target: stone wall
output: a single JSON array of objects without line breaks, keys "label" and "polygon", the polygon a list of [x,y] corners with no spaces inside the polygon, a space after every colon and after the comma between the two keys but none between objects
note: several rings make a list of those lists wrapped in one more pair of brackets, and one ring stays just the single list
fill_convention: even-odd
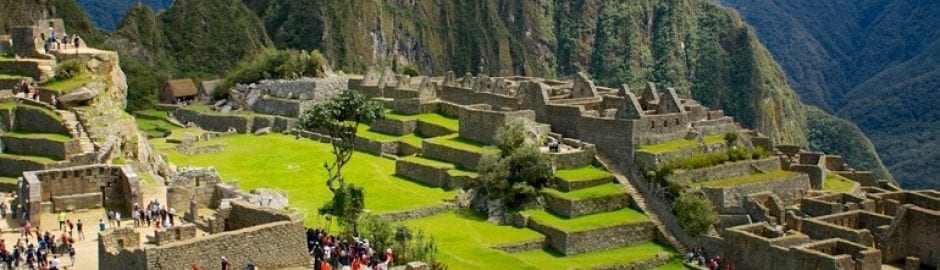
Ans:
[{"label": "stone wall", "polygon": [[691,156],[698,153],[710,153],[724,151],[726,150],[724,143],[715,143],[703,147],[700,145],[696,147],[685,148],[661,153],[656,153],[640,150],[636,151],[635,161],[639,167],[646,169],[654,169],[667,162]]},{"label": "stone wall", "polygon": [[264,80],[255,84],[255,88],[260,90],[274,97],[284,99],[295,99],[320,101],[328,99],[336,95],[349,88],[349,79],[346,77],[331,77],[327,78],[303,78],[295,80]]},{"label": "stone wall", "polygon": [[309,100],[300,100],[277,98],[264,96],[260,98],[252,105],[251,110],[262,114],[275,115],[296,118],[300,116],[302,112],[313,106],[316,102]]},{"label": "stone wall", "polygon": [[547,207],[556,213],[569,218],[574,218],[580,216],[617,210],[630,205],[630,197],[627,193],[613,194],[606,196],[583,199],[571,199],[558,196],[548,193],[543,198]]},{"label": "stone wall", "polygon": [[437,167],[411,161],[407,159],[400,159],[396,161],[395,170],[395,174],[434,187],[439,187],[448,186],[449,178],[448,170],[450,170],[452,166]]},{"label": "stone wall", "polygon": [[651,241],[655,238],[654,225],[650,222],[646,222],[616,225],[597,229],[579,232],[566,232],[549,226],[530,219],[528,223],[529,227],[548,236],[548,244],[556,250],[566,255],[572,255],[597,251],[633,245]]},{"label": "stone wall", "polygon": [[297,218],[290,213],[277,210],[266,207],[257,206],[241,200],[232,200],[230,204],[231,208],[224,220],[225,226],[227,231],[232,231],[272,223],[284,221],[290,221]]},{"label": "stone wall", "polygon": [[189,123],[191,122],[205,130],[219,132],[226,132],[231,128],[235,128],[236,132],[241,133],[253,132],[265,128],[270,128],[275,132],[283,132],[292,130],[298,124],[296,119],[279,116],[245,115],[239,115],[233,114],[229,115],[214,113],[204,113],[184,108],[177,109],[173,112],[173,116],[182,123]]},{"label": "stone wall", "polygon": [[921,207],[909,205],[905,205],[899,209],[894,221],[886,232],[884,238],[884,242],[881,247],[884,254],[884,261],[891,262],[902,260],[910,256],[919,257],[921,264],[936,268],[940,267],[940,232],[940,211],[926,209]]},{"label": "stone wall", "polygon": [[736,186],[719,188],[703,187],[702,189],[708,198],[715,206],[717,212],[723,214],[745,214],[745,210],[743,204],[748,194],[766,192],[770,192],[775,194],[783,201],[784,205],[794,205],[811,189],[809,185],[809,178],[804,174],[798,174],[782,179],[776,179],[755,183],[745,184]]},{"label": "stone wall", "polygon": [[169,176],[167,183],[167,207],[173,208],[177,210],[181,217],[190,210],[190,202],[195,202],[197,207],[208,207],[213,205],[212,201],[216,186],[221,183],[221,178],[212,167],[208,168],[189,168],[177,171],[173,175]]},{"label": "stone wall", "polygon": [[[307,251],[304,226],[300,220],[282,221],[238,230],[182,240],[154,247],[130,247],[125,243],[124,248],[120,248],[114,241],[109,241],[108,232],[102,233],[99,242],[99,268],[104,269],[189,269],[193,263],[205,269],[217,267],[221,256],[226,256],[234,266],[244,266],[250,258],[260,269],[275,269],[297,267],[308,267],[310,260]],[[135,232],[133,237],[121,237],[122,240],[138,237]]]},{"label": "stone wall", "polygon": [[475,141],[491,145],[499,144],[494,138],[497,130],[516,119],[524,119],[534,123],[535,119],[535,113],[529,110],[517,111],[492,111],[486,106],[479,106],[475,107],[465,107],[460,111],[459,122],[459,132],[461,137]]},{"label": "stone wall", "polygon": [[593,144],[580,144],[580,148],[572,152],[558,153],[548,153],[551,158],[556,169],[574,169],[592,165],[596,154],[596,148]]},{"label": "stone wall", "polygon": [[452,134],[457,132],[456,130],[452,130],[448,128],[429,123],[422,121],[417,121],[417,133],[425,137],[437,137]]},{"label": "stone wall", "polygon": [[53,196],[51,200],[54,207],[53,212],[67,211],[72,211],[82,209],[93,209],[102,207],[102,193],[98,192],[93,193],[77,194],[69,195]]},{"label": "stone wall", "polygon": [[386,118],[386,119],[377,120],[370,125],[370,131],[372,131],[389,134],[401,136],[402,135],[414,133],[417,128],[418,124],[418,120],[406,120],[406,121],[394,119],[390,119]]},{"label": "stone wall", "polygon": [[480,159],[482,157],[482,153],[454,148],[449,147],[446,145],[433,142],[433,140],[425,140],[422,144],[422,151],[423,155],[431,158],[458,164],[460,167],[472,170],[476,170]]},{"label": "stone wall", "polygon": [[3,144],[3,152],[8,153],[31,155],[35,155],[40,154],[44,156],[54,157],[55,159],[62,160],[66,159],[69,155],[81,153],[81,150],[77,140],[60,141],[42,138],[35,138],[0,135],[0,140]]},{"label": "stone wall", "polygon": [[[105,196],[99,197],[105,201],[100,203],[109,209],[122,211],[126,214],[130,213],[134,203],[141,203],[140,182],[139,178],[130,166],[90,165],[40,171],[23,172],[23,178],[26,184],[20,192],[21,203],[30,207],[30,219],[33,224],[40,224],[39,211],[41,203],[49,202],[55,197],[94,193],[99,192]],[[25,199],[29,199],[29,203],[26,203]]]},{"label": "stone wall", "polygon": [[834,214],[858,209],[875,212],[876,210],[876,204],[874,200],[868,199],[845,193],[823,195],[810,198],[802,198],[800,205],[800,209],[806,214],[812,216],[820,216]]},{"label": "stone wall", "polygon": [[[34,61],[36,60],[24,61],[16,60],[14,61],[0,61],[0,73],[15,74],[21,74],[35,79],[38,81],[44,81],[52,78],[54,74],[53,70],[46,70],[42,67],[43,61]],[[51,60],[47,65],[52,65]]]},{"label": "stone wall", "polygon": [[18,157],[8,156],[10,157],[0,157],[0,163],[4,164],[0,168],[0,175],[7,176],[16,176],[20,174],[25,171],[34,171],[43,170],[47,169],[51,167],[50,165],[41,163],[36,161]]},{"label": "stone wall", "polygon": [[33,106],[17,106],[15,111],[14,130],[30,133],[46,133],[69,134],[69,131],[57,117],[55,113],[50,110]]},{"label": "stone wall", "polygon": [[154,231],[153,240],[155,244],[160,245],[164,245],[169,243],[192,239],[197,237],[197,229],[195,225],[191,223],[182,224],[167,228],[163,230],[158,230]]},{"label": "stone wall", "polygon": [[733,162],[715,166],[697,169],[674,172],[670,180],[679,183],[698,183],[740,176],[748,175],[759,172],[769,172],[781,169],[781,164],[779,158],[775,157],[770,157],[759,160],[752,160]]}]

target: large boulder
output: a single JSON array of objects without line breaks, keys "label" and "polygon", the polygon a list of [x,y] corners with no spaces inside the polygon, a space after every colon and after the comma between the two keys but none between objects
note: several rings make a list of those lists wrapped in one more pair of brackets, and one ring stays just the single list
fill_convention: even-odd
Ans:
[{"label": "large boulder", "polygon": [[284,194],[280,192],[271,189],[263,188],[259,188],[250,191],[250,193],[258,196],[260,200],[260,205],[276,209],[282,209],[288,207],[289,203],[288,197]]},{"label": "large boulder", "polygon": [[78,88],[66,94],[59,97],[57,101],[68,104],[74,104],[83,102],[91,100],[98,96],[101,92],[106,86],[106,85],[99,83],[93,83]]}]

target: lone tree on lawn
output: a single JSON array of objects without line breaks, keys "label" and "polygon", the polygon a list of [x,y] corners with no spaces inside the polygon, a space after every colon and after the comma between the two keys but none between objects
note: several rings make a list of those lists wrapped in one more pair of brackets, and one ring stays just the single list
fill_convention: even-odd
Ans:
[{"label": "lone tree on lawn", "polygon": [[531,139],[535,134],[529,134],[524,120],[519,119],[509,123],[497,132],[496,139],[499,143],[499,151],[487,151],[479,161],[480,179],[471,186],[479,189],[481,195],[485,194],[489,200],[502,205],[486,205],[491,209],[504,207],[511,211],[521,210],[524,206],[537,198],[541,189],[546,186],[553,176],[553,171],[551,159],[547,154],[541,152],[536,143],[539,138]]},{"label": "lone tree on lawn", "polygon": [[357,221],[364,208],[364,197],[362,188],[345,182],[341,171],[350,160],[355,149],[356,134],[360,123],[370,123],[376,120],[384,118],[384,109],[382,105],[355,91],[346,91],[305,111],[301,118],[301,126],[304,130],[323,133],[332,138],[331,143],[334,161],[322,164],[328,173],[326,184],[334,194],[333,199],[320,208],[320,214],[328,214],[338,217],[341,223],[352,226],[352,232],[357,233]]}]

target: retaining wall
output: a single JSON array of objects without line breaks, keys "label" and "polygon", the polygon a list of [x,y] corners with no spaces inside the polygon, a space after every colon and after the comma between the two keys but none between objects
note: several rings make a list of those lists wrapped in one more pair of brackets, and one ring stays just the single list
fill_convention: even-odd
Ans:
[{"label": "retaining wall", "polygon": [[651,241],[655,238],[654,227],[653,222],[646,222],[618,225],[580,232],[566,232],[540,223],[530,219],[528,223],[529,227],[548,236],[548,244],[558,251],[566,255],[572,255],[597,251],[639,244],[646,242]]},{"label": "retaining wall", "polygon": [[792,205],[797,204],[802,197],[811,189],[808,176],[804,174],[797,174],[783,179],[776,179],[755,183],[745,184],[736,186],[719,188],[703,187],[702,189],[705,194],[714,205],[718,213],[725,214],[747,214],[743,206],[748,194],[766,192],[770,192],[776,195],[783,201],[784,205]]}]

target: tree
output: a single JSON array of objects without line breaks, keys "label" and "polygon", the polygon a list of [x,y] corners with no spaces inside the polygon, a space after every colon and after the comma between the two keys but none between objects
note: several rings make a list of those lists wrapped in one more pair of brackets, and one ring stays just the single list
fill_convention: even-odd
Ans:
[{"label": "tree", "polygon": [[692,236],[698,236],[707,233],[711,227],[718,223],[718,216],[713,206],[710,201],[700,194],[688,193],[683,193],[676,201],[673,207],[673,212],[676,216],[681,227]]},{"label": "tree", "polygon": [[553,176],[552,162],[549,156],[541,152],[527,133],[525,121],[517,120],[509,123],[498,131],[496,139],[499,143],[499,151],[487,151],[479,161],[480,177],[474,186],[481,189],[490,199],[501,199],[504,205],[511,210],[518,210],[538,196],[541,189],[546,186]]},{"label": "tree", "polygon": [[320,103],[303,113],[301,120],[301,126],[303,130],[321,132],[331,137],[332,154],[336,157],[333,162],[324,162],[323,166],[328,174],[326,185],[333,193],[333,198],[318,210],[320,214],[328,214],[339,218],[340,224],[350,228],[354,234],[358,234],[358,220],[362,213],[365,206],[363,189],[353,184],[346,184],[342,175],[342,170],[351,158],[355,150],[356,134],[360,123],[370,123],[378,119],[384,118],[384,108],[378,103],[355,91],[346,91],[328,100]]},{"label": "tree", "polygon": [[323,133],[331,137],[332,154],[336,157],[333,162],[325,162],[323,166],[328,172],[327,186],[334,192],[344,184],[342,169],[351,158],[355,148],[356,134],[360,123],[371,123],[376,120],[384,118],[384,109],[381,104],[368,98],[357,91],[346,91],[305,111],[301,117],[301,126],[304,130]]}]

